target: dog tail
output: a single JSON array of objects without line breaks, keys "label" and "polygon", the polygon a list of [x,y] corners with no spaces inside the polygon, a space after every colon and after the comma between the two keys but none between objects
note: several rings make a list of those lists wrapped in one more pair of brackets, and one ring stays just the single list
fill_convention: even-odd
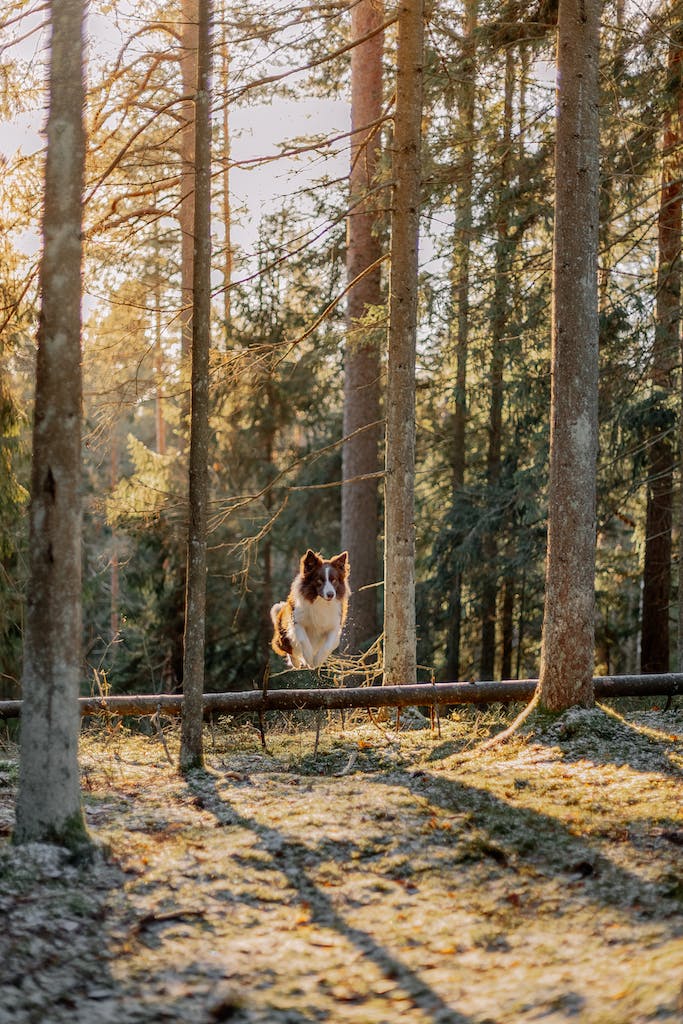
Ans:
[{"label": "dog tail", "polygon": [[270,614],[272,620],[274,625],[277,625],[277,618],[279,613],[282,609],[285,606],[286,602],[278,602],[271,607]]}]

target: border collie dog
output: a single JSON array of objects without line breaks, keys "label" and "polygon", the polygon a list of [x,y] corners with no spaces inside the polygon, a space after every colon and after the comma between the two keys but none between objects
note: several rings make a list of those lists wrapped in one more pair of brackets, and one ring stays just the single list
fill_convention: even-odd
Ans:
[{"label": "border collie dog", "polygon": [[350,589],[348,583],[349,567],[347,551],[327,560],[319,554],[309,549],[301,559],[299,573],[293,582],[287,600],[273,605],[271,615],[274,627],[272,646],[274,651],[285,658],[291,668],[319,668],[339,643],[341,632],[346,616]]}]

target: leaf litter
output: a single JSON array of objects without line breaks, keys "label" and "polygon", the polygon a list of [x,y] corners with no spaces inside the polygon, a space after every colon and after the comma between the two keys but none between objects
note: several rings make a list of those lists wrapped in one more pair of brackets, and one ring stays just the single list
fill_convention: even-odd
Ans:
[{"label": "leaf litter", "polygon": [[[532,1024],[638,1024],[683,1022],[683,709],[657,710],[639,701],[623,701],[615,708],[573,709],[554,719],[533,718],[506,746],[479,751],[478,742],[513,716],[508,710],[464,710],[441,718],[439,735],[418,714],[405,715],[406,728],[370,722],[360,714],[329,719],[322,730],[301,716],[271,721],[266,752],[250,724],[223,718],[207,734],[206,770],[182,777],[168,760],[157,738],[100,724],[84,729],[80,756],[86,820],[101,850],[90,863],[73,863],[66,852],[49,846],[12,847],[10,837],[16,781],[16,752],[8,742],[0,758],[0,1024],[144,1024],[171,1022],[258,1024]],[[176,727],[167,722],[164,740],[173,757],[179,752]]]}]

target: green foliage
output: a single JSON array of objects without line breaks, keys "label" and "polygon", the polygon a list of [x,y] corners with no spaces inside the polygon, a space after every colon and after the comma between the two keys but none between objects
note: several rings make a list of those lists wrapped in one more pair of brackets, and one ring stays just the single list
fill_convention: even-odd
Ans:
[{"label": "green foliage", "polygon": [[[545,503],[549,434],[554,122],[552,3],[543,19],[531,21],[522,4],[479,3],[477,30],[468,42],[466,5],[449,0],[430,9],[426,56],[417,417],[417,593],[421,664],[440,675],[453,619],[454,581],[462,581],[461,675],[476,674],[480,660],[483,576],[492,577],[499,592],[497,646],[500,658],[503,589],[513,590],[514,669],[535,674],[540,639],[545,553]],[[85,281],[90,315],[84,330],[85,440],[84,621],[88,665],[106,674],[114,691],[176,689],[181,685],[186,523],[187,372],[180,355],[180,147],[177,97],[181,94],[175,15],[149,0],[138,10],[141,32],[91,67],[87,220]],[[216,301],[211,371],[211,493],[207,591],[207,686],[219,690],[259,685],[270,662],[268,606],[286,594],[301,552],[309,545],[333,554],[339,544],[346,185],[322,162],[331,148],[323,132],[310,139],[293,127],[279,149],[300,148],[299,167],[315,160],[321,175],[289,185],[278,210],[261,215],[252,253],[233,251],[232,323],[222,323]],[[671,28],[664,13],[644,26],[640,14],[607,3],[604,15],[600,277],[600,458],[598,482],[597,635],[599,665],[631,671],[637,631],[647,465],[646,437],[676,431],[679,398],[653,389],[648,376],[654,338],[656,231],[661,133],[670,102],[667,51]],[[349,52],[322,62],[349,39],[348,11],[314,6],[291,19],[260,3],[245,13],[228,11],[217,40],[227,31],[232,79],[216,100],[238,113],[243,105],[348,96]],[[3,364],[0,389],[0,677],[16,687],[19,675],[30,395],[25,367],[16,362],[33,330],[29,261],[6,247],[2,251]],[[18,154],[3,167],[7,197],[1,213],[5,236],[36,229],[39,160]],[[15,116],[36,102],[35,77],[7,62],[0,78],[0,109]],[[501,358],[500,463],[491,471],[492,367]],[[465,481],[454,484],[456,410],[465,412]],[[467,327],[467,374],[462,394],[456,383],[460,321]],[[277,74],[313,61],[309,75],[259,82],[266,57]],[[386,108],[389,112],[396,32],[386,31]],[[215,129],[216,200],[227,155],[222,130]],[[380,126],[385,147],[379,185],[390,182],[391,124]],[[515,57],[511,110],[504,106],[507,47]],[[466,85],[473,91],[474,125],[471,137],[460,110]],[[364,326],[384,338],[386,308],[371,309]],[[218,223],[215,271],[225,256]],[[387,187],[376,191],[376,202],[389,211]],[[108,1],[97,8],[103,18],[117,13]],[[243,211],[231,215],[253,237]],[[460,286],[467,255],[466,298]],[[472,222],[462,221],[469,196]],[[497,554],[486,565],[492,537]]]}]

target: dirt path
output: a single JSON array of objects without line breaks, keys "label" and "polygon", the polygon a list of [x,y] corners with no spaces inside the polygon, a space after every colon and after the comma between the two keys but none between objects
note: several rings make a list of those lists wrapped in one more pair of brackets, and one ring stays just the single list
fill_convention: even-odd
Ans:
[{"label": "dirt path", "polygon": [[[103,732],[85,737],[81,756],[89,827],[111,852],[91,865],[72,865],[57,849],[37,846],[16,850],[0,840],[0,1024],[126,1024],[156,1022],[287,1024],[462,1024],[683,1022],[683,711],[631,712],[622,719],[597,711],[568,713],[552,726],[483,755],[466,750],[482,720],[468,713],[443,724],[440,739],[427,729],[383,733],[368,725],[326,727],[316,752],[313,732],[272,734],[267,755],[250,729],[216,729],[205,772],[181,779],[153,738]],[[16,772],[10,751],[0,757],[0,825],[8,833]]]}]

